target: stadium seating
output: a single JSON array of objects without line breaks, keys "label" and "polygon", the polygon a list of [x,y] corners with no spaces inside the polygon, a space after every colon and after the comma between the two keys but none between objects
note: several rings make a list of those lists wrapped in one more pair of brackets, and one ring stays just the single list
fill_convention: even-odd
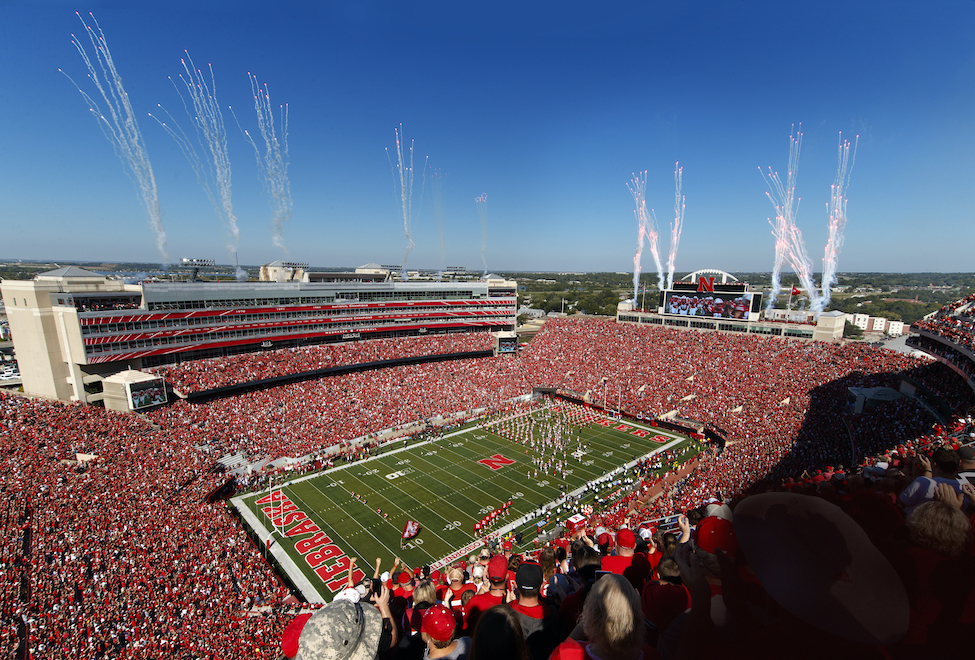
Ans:
[{"label": "stadium seating", "polygon": [[[952,441],[948,434],[968,430],[975,405],[970,388],[946,366],[859,344],[839,345],[619,325],[607,320],[552,320],[520,355],[419,364],[352,373],[193,404],[181,400],[149,415],[159,428],[138,418],[87,407],[0,395],[0,427],[5,438],[0,475],[0,593],[3,597],[0,648],[8,656],[22,641],[36,658],[127,657],[273,658],[280,654],[276,643],[295,610],[285,604],[287,592],[238,522],[221,503],[206,505],[206,495],[226,480],[215,468],[217,458],[230,453],[250,459],[284,456],[359,457],[362,452],[348,441],[437,416],[482,408],[501,410],[534,386],[564,387],[646,419],[666,413],[706,422],[729,439],[726,448],[706,451],[687,466],[668,455],[664,479],[648,477],[636,491],[623,494],[592,519],[613,528],[634,510],[646,518],[693,510],[715,494],[729,500],[791,480],[825,498],[827,489],[802,482],[802,475],[849,461],[851,436],[862,454],[875,455],[899,446],[904,453]],[[403,356],[484,349],[486,338],[477,335],[374,342],[237,356],[161,370],[181,391],[200,391],[252,378]],[[848,387],[896,386],[903,373],[934,391],[957,415],[948,425],[937,425],[927,409],[908,398],[853,416],[846,407]],[[970,298],[944,314],[970,326],[971,315],[956,316]],[[20,622],[27,621],[27,639],[17,638]],[[945,322],[952,332],[961,331],[953,319]],[[663,494],[649,501],[650,488]]]},{"label": "stadium seating", "polygon": [[493,336],[489,333],[456,333],[415,337],[403,337],[320,345],[184,362],[178,365],[160,367],[150,370],[162,376],[184,395],[251,381],[295,374],[340,366],[367,363],[380,360],[490,350],[493,346]]}]

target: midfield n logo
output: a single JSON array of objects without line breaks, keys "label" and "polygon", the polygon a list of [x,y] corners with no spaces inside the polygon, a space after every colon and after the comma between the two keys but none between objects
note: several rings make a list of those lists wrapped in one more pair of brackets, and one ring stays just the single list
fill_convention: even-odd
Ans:
[{"label": "midfield n logo", "polygon": [[496,454],[491,457],[479,460],[478,462],[487,466],[493,470],[497,470],[504,466],[513,464],[515,461],[507,458],[500,454]]}]

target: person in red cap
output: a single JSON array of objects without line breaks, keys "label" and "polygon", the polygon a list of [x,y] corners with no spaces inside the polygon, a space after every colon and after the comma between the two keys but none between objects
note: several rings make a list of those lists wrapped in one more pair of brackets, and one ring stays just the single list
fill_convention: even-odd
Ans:
[{"label": "person in red cap", "polygon": [[733,523],[716,516],[703,518],[697,525],[697,535],[695,540],[698,550],[695,554],[700,560],[711,587],[712,596],[721,596],[721,573],[716,554],[717,549],[721,549],[728,557],[734,557],[737,550],[738,544]]},{"label": "person in red cap", "polygon": [[442,605],[436,605],[424,611],[421,627],[421,635],[423,640],[427,645],[426,658],[441,658],[453,660],[467,660],[470,651],[471,639],[465,636],[456,639],[457,621],[453,612]]},{"label": "person in red cap", "polygon": [[409,572],[405,570],[400,572],[396,581],[396,585],[393,590],[393,599],[402,599],[408,603],[407,608],[412,602],[412,594],[414,587],[413,581]]},{"label": "person in red cap", "polygon": [[634,533],[629,528],[622,528],[617,532],[616,539],[617,550],[615,556],[606,556],[602,558],[602,570],[611,572],[626,577],[638,592],[642,590],[643,586],[650,574],[653,567],[646,554],[635,552],[636,540]]},{"label": "person in red cap", "polygon": [[489,585],[488,590],[483,593],[475,595],[464,607],[466,632],[472,633],[475,628],[480,615],[494,605],[503,604],[506,600],[507,587],[506,583],[508,574],[507,563],[504,557],[500,555],[496,555],[489,560],[486,573]]}]

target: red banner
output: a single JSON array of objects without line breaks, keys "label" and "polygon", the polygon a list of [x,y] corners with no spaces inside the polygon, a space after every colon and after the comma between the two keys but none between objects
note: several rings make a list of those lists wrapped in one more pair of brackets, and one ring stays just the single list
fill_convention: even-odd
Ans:
[{"label": "red banner", "polygon": [[402,539],[407,540],[417,536],[421,528],[420,524],[412,520],[408,520],[403,529],[402,534]]}]

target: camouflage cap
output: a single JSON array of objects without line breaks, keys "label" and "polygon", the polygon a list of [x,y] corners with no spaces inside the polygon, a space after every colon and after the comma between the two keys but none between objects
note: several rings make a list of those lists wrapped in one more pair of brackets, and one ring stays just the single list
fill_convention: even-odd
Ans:
[{"label": "camouflage cap", "polygon": [[372,604],[354,603],[347,600],[337,600],[318,610],[307,622],[302,630],[295,660],[373,660],[377,655],[382,629],[382,615]]}]

